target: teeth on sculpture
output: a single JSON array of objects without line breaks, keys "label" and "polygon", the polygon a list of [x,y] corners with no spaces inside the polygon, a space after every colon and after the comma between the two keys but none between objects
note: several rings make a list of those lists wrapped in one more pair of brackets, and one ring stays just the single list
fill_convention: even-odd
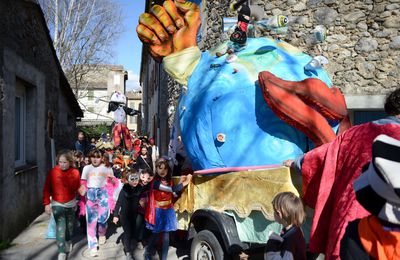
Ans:
[{"label": "teeth on sculpture", "polygon": [[185,105],[184,107],[183,105],[181,108],[182,111],[185,111],[186,109]]}]

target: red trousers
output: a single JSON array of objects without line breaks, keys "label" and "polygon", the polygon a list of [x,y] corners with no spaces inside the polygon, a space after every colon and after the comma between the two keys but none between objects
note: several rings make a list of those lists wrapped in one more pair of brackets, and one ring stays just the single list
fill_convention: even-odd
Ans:
[{"label": "red trousers", "polygon": [[126,124],[119,123],[115,125],[113,129],[114,139],[114,147],[116,147],[120,146],[121,140],[122,137],[123,139],[127,150],[128,149],[130,152],[132,149],[132,141],[131,136],[129,130],[126,125]]}]

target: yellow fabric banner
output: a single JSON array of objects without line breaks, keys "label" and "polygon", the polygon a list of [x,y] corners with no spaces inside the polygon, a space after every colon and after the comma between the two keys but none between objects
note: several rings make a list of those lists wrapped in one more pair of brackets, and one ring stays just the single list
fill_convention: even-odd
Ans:
[{"label": "yellow fabric banner", "polygon": [[[184,215],[187,221],[188,215],[198,209],[212,209],[221,212],[225,210],[233,210],[239,217],[243,218],[248,217],[252,210],[257,210],[262,212],[266,219],[274,221],[273,210],[271,202],[276,193],[287,191],[291,191],[298,195],[300,195],[292,182],[289,168],[285,167],[279,167],[279,168],[234,172],[212,176],[195,175],[190,183],[177,200],[174,205],[175,209],[179,216]],[[178,182],[179,178],[174,180]]]}]

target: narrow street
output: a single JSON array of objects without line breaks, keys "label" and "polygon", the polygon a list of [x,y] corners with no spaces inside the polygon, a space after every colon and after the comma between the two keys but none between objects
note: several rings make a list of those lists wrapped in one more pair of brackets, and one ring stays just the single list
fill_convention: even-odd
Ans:
[{"label": "narrow street", "polygon": [[[343,1],[321,0],[213,0],[0,0],[0,198],[0,260],[144,259],[149,260],[262,260],[279,259],[314,260],[329,259],[400,259],[400,0],[365,0]],[[133,238],[143,239],[144,245],[129,244]],[[50,218],[52,238],[47,238]],[[78,215],[87,219],[74,219]]]},{"label": "narrow street", "polygon": [[[58,252],[55,239],[45,239],[49,217],[46,213],[44,213],[33,221],[30,226],[21,233],[18,237],[13,240],[13,246],[0,252],[0,259],[15,260],[30,260],[57,259]],[[122,227],[115,228],[117,227],[110,223],[107,233],[107,240],[105,245],[100,246],[99,251],[99,256],[94,258],[89,256],[89,251],[87,247],[87,241],[86,236],[82,235],[79,231],[75,232],[78,234],[73,239],[73,248],[68,258],[69,259],[83,260],[84,259],[96,259],[100,260],[105,259],[124,259],[125,256],[122,244],[121,235],[123,234]],[[185,259],[189,259],[189,250],[186,249],[184,245],[179,245],[177,249],[171,242],[168,258],[170,260]],[[136,249],[134,253],[135,259],[143,259],[144,249]],[[159,259],[157,254],[153,255],[153,259]]]}]

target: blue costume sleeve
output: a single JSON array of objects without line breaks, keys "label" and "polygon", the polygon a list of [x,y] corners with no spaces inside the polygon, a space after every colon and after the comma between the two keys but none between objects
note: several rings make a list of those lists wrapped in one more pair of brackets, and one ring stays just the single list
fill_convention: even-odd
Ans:
[{"label": "blue costume sleeve", "polygon": [[301,170],[302,164],[304,160],[304,155],[300,155],[302,156],[299,156],[295,158],[293,163],[293,167],[296,172],[296,173],[301,174]]}]

